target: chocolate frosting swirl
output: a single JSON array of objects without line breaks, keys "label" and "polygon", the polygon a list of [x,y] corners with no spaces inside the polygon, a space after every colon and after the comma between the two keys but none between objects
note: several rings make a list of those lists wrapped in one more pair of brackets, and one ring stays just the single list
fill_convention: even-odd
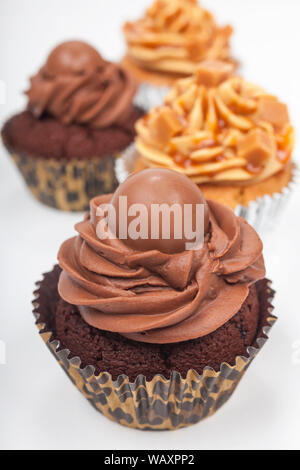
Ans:
[{"label": "chocolate frosting swirl", "polygon": [[118,65],[105,61],[95,49],[84,42],[76,41],[70,41],[62,44],[55,48],[49,56],[46,63],[32,79],[30,88],[26,93],[29,99],[28,108],[37,119],[45,113],[52,115],[66,125],[75,123],[93,128],[103,128],[115,124],[121,124],[125,122],[132,108],[132,101],[136,91],[136,83],[129,73]]},{"label": "chocolate frosting swirl", "polygon": [[136,341],[152,343],[173,343],[192,339],[207,335],[224,324],[238,312],[249,293],[249,286],[266,275],[262,253],[262,243],[256,232],[244,219],[235,216],[231,210],[213,201],[208,201],[209,219],[209,226],[202,249],[172,254],[163,253],[157,250],[147,251],[136,251],[117,239],[100,240],[96,234],[97,218],[96,211],[99,204],[110,202],[112,195],[98,196],[91,201],[91,211],[84,221],[77,224],[76,229],[79,235],[64,242],[60,249],[58,257],[62,272],[58,286],[60,295],[65,301],[78,306],[83,319],[89,324],[99,329],[115,332]]}]

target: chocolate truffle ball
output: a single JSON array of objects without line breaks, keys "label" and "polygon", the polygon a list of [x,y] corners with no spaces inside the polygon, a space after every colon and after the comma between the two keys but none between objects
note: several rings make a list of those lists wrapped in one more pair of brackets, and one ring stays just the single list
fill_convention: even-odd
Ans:
[{"label": "chocolate truffle ball", "polygon": [[[201,205],[200,211],[204,209],[204,217],[199,217],[200,233],[205,234],[208,229],[209,222],[208,207],[205,199],[199,188],[186,176],[172,170],[164,169],[147,169],[134,174],[118,187],[112,198],[111,202],[116,211],[116,233],[118,238],[122,239],[125,244],[131,248],[138,251],[158,250],[164,253],[172,254],[181,252],[186,250],[187,244],[196,241],[186,236],[185,227],[190,227],[194,232],[196,224],[197,205]],[[141,215],[145,217],[145,208],[147,216],[147,230],[141,231],[141,225],[136,225],[139,232],[139,238],[133,238],[129,229],[131,223]],[[144,205],[142,210],[135,205],[136,210],[131,214],[129,210],[135,204]],[[163,215],[157,210],[158,205],[165,205]],[[124,238],[124,227],[129,227]],[[126,206],[123,200],[126,195]],[[176,209],[170,210],[175,205]],[[188,210],[184,205],[189,205]],[[163,230],[163,219],[165,224]]]},{"label": "chocolate truffle ball", "polygon": [[45,71],[51,75],[64,74],[78,74],[82,73],[88,69],[94,69],[101,66],[104,62],[100,54],[91,46],[85,42],[77,41],[68,41],[57,46],[50,54],[45,65]]}]

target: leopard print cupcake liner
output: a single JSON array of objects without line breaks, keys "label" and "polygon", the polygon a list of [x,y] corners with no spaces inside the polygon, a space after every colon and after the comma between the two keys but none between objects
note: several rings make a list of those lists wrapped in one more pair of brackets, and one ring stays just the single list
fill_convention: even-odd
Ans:
[{"label": "leopard print cupcake liner", "polygon": [[112,155],[102,158],[95,158],[87,160],[60,160],[37,158],[26,155],[11,153],[13,159],[31,193],[37,200],[46,205],[54,208],[66,211],[84,211],[89,209],[89,200],[100,194],[113,193],[118,185],[114,168],[116,159],[119,155]]},{"label": "leopard print cupcake liner", "polygon": [[230,398],[247,369],[268,338],[268,334],[277,318],[272,314],[273,308],[271,303],[274,296],[270,281],[266,281],[266,300],[262,302],[267,310],[267,320],[253,346],[248,347],[246,356],[237,356],[234,366],[223,362],[218,372],[207,366],[201,376],[194,370],[189,370],[185,379],[175,370],[169,379],[157,374],[151,381],[147,381],[145,376],[139,375],[133,384],[126,375],[121,375],[114,381],[108,372],[103,372],[96,376],[94,366],[81,367],[81,361],[79,357],[70,357],[69,349],[62,349],[58,340],[54,339],[54,335],[50,328],[41,319],[43,309],[48,308],[39,300],[43,284],[52,273],[46,273],[41,282],[37,283],[38,288],[35,292],[34,313],[38,330],[44,342],[73,383],[92,405],[98,411],[111,420],[128,427],[145,430],[174,430],[194,424],[213,414]]}]

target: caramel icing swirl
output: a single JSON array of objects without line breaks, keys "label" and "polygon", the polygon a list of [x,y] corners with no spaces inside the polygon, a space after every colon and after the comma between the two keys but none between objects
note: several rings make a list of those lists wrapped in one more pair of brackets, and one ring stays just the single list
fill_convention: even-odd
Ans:
[{"label": "caramel icing swirl", "polygon": [[28,108],[38,119],[45,113],[52,115],[66,125],[74,123],[88,126],[92,128],[103,128],[115,124],[121,124],[125,122],[132,108],[132,101],[136,91],[136,83],[129,73],[118,65],[104,60],[96,50],[87,44],[77,41],[73,41],[62,44],[52,51],[46,63],[32,79],[30,88],[26,93],[28,97]]},{"label": "caramel icing swirl", "polygon": [[180,172],[188,176],[196,183],[254,183],[265,179],[281,170],[289,162],[295,143],[294,130],[290,122],[287,106],[258,86],[248,82],[244,79],[233,75],[229,65],[216,61],[204,61],[198,68],[196,74],[186,79],[178,80],[172,88],[161,107],[154,108],[143,118],[136,123],[137,135],[136,146],[147,167],[166,167]]},{"label": "caramel icing swirl", "polygon": [[70,304],[77,305],[84,320],[89,324],[99,329],[118,333],[133,340],[150,343],[170,343],[188,340],[206,335],[220,327],[236,314],[247,297],[250,285],[264,277],[265,271],[262,253],[262,243],[253,228],[243,219],[235,216],[231,210],[213,201],[208,201],[209,211],[209,229],[202,248],[194,251],[186,251],[175,254],[166,254],[156,250],[141,252],[127,247],[121,240],[115,239],[100,240],[97,236],[96,229],[99,219],[96,215],[97,208],[100,204],[110,202],[111,195],[97,197],[91,201],[91,211],[84,221],[77,224],[76,229],[79,235],[64,242],[59,251],[58,258],[62,271],[59,281],[59,292],[61,297]]},{"label": "caramel icing swirl", "polygon": [[128,56],[139,65],[152,71],[168,73],[184,76],[192,74],[195,70],[196,64],[205,59],[217,59],[227,61],[230,55],[229,40],[233,29],[229,26],[222,28],[218,27],[212,14],[199,6],[196,0],[157,0],[147,11],[145,17],[133,23],[127,22],[123,28],[128,47]]}]

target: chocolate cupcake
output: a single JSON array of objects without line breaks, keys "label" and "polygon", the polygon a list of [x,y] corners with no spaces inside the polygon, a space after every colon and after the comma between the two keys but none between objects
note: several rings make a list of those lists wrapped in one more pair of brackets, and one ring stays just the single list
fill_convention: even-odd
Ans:
[{"label": "chocolate cupcake", "polygon": [[64,210],[88,210],[89,200],[96,195],[113,191],[117,185],[114,169],[115,158],[132,142],[135,134],[134,123],[142,114],[142,110],[132,105],[136,90],[136,83],[129,73],[118,65],[105,61],[95,49],[86,43],[78,41],[69,41],[61,44],[51,52],[45,64],[31,80],[30,89],[26,92],[28,99],[27,110],[8,119],[2,130],[3,141],[13,158],[33,195],[44,204]]},{"label": "chocolate cupcake", "polygon": [[128,48],[127,53],[122,63],[136,78],[141,85],[139,97],[144,106],[150,107],[161,103],[166,92],[176,79],[186,77],[194,73],[199,63],[207,59],[217,59],[237,65],[230,55],[230,39],[233,29],[229,26],[219,27],[211,13],[200,6],[196,0],[157,0],[149,8],[144,17],[134,22],[127,22],[123,29]]},{"label": "chocolate cupcake", "polygon": [[[214,201],[206,201],[198,187],[184,175],[166,169],[154,169],[136,173],[120,186],[114,195],[99,196],[91,201],[89,215],[76,226],[77,236],[64,242],[58,253],[59,265],[45,275],[36,292],[35,313],[40,333],[49,348],[77,387],[95,407],[109,418],[127,426],[145,429],[174,429],[192,424],[215,412],[231,395],[248,366],[267,338],[266,333],[275,320],[271,313],[272,292],[266,279],[261,241],[252,227],[243,219],[235,216],[231,210]],[[192,240],[185,229],[180,236],[173,228],[179,220],[179,228],[196,215],[200,207],[202,216],[195,232],[197,242],[192,247],[186,244]],[[173,219],[169,212],[169,223],[167,232],[156,226],[154,210],[168,207],[175,211]],[[136,220],[136,207],[146,218]],[[107,218],[108,207],[114,211],[115,217]],[[137,229],[138,237],[131,230],[133,226]]]},{"label": "chocolate cupcake", "polygon": [[124,180],[130,172],[149,167],[166,167],[177,171],[190,177],[199,186],[206,197],[228,205],[245,218],[257,229],[274,220],[290,192],[295,173],[294,165],[291,160],[295,142],[295,133],[290,121],[287,106],[262,88],[234,75],[232,66],[218,61],[204,61],[198,68],[196,74],[189,78],[177,81],[167,96],[163,105],[153,109],[136,123],[137,134],[136,149],[130,148],[118,166],[119,181]]}]

